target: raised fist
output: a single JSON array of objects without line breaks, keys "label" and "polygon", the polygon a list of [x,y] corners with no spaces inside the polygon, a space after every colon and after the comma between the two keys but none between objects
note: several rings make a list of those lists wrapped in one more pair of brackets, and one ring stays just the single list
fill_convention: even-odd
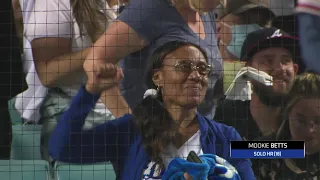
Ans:
[{"label": "raised fist", "polygon": [[103,92],[101,91],[107,90],[116,86],[118,86],[123,77],[123,73],[121,68],[118,67],[118,66],[111,63],[107,63],[99,61],[90,60],[86,60],[84,63],[83,67],[87,75],[88,79],[86,85],[86,90],[91,93],[97,94]]}]

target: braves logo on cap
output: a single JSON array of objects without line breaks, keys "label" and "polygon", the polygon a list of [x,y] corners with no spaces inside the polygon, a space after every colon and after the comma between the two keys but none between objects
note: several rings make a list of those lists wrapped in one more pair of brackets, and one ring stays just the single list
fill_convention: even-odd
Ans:
[{"label": "braves logo on cap", "polygon": [[284,34],[282,34],[280,29],[276,30],[269,38],[268,36],[268,39],[276,37],[280,37]]}]

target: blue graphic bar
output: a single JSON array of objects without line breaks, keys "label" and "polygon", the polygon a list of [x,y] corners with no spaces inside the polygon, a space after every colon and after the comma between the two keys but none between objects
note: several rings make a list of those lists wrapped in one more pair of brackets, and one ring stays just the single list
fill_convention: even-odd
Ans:
[{"label": "blue graphic bar", "polygon": [[301,158],[305,158],[305,154],[304,149],[259,149],[231,149],[231,158],[240,158],[259,159],[275,159],[290,158],[297,159]]}]

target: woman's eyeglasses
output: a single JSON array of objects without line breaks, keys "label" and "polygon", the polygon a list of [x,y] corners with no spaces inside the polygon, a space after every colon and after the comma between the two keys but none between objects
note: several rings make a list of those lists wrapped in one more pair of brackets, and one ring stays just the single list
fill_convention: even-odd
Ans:
[{"label": "woman's eyeglasses", "polygon": [[210,65],[202,64],[197,64],[197,65],[191,62],[178,62],[174,65],[168,65],[164,64],[164,66],[174,67],[176,71],[183,73],[190,73],[194,71],[196,71],[200,74],[203,75],[207,75],[211,72],[212,68]]}]

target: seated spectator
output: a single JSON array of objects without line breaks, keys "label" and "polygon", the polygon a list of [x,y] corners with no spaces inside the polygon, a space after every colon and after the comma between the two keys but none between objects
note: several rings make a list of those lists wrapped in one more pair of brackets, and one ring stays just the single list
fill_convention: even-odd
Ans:
[{"label": "seated spectator", "polygon": [[[202,116],[197,111],[197,107],[204,98],[208,85],[208,75],[213,68],[209,65],[206,53],[199,47],[188,43],[174,41],[165,44],[158,48],[152,55],[150,59],[151,65],[147,70],[146,81],[148,88],[142,101],[132,112],[112,121],[108,121],[90,130],[82,130],[84,120],[95,104],[104,90],[110,94],[107,104],[114,104],[112,99],[115,94],[120,94],[118,84],[121,78],[122,70],[108,67],[115,67],[111,64],[100,64],[95,61],[87,60],[84,64],[84,68],[88,76],[87,86],[81,88],[68,110],[63,114],[51,136],[49,147],[51,156],[56,160],[77,163],[91,163],[103,161],[110,161],[116,168],[119,179],[158,179],[162,178],[167,179],[176,161],[181,161],[180,166],[175,166],[177,174],[188,163],[185,159],[191,150],[202,157],[201,154],[213,154],[218,155],[230,162],[238,172],[230,171],[230,179],[241,178],[247,180],[254,180],[250,161],[243,159],[230,159],[229,154],[230,140],[242,140],[234,128],[217,123]],[[213,172],[214,166],[209,166],[210,171],[203,174],[214,180],[220,172]],[[185,168],[182,173],[186,171],[194,179],[200,179]],[[128,107],[123,100],[117,103],[122,107]],[[208,161],[203,159],[201,166]],[[229,179],[222,177],[218,179]],[[210,161],[218,163],[218,161]]]},{"label": "seated spectator", "polygon": [[[284,98],[291,86],[295,77],[299,70],[299,64],[301,64],[299,58],[299,41],[294,37],[289,36],[287,33],[279,29],[273,28],[266,28],[250,33],[247,37],[243,45],[241,53],[241,60],[246,62],[247,65],[261,71],[265,72],[273,77],[273,86],[270,88],[251,80],[253,93],[252,93],[250,101],[234,100],[224,100],[222,104],[217,108],[215,120],[226,124],[235,127],[243,139],[248,140],[252,140],[275,133],[278,129],[280,125],[278,117],[282,107],[284,106]],[[253,161],[253,165],[255,174],[259,174],[260,161]]]},{"label": "seated spectator", "polygon": [[252,140],[261,136],[269,135],[278,129],[279,123],[277,119],[277,116],[283,104],[283,100],[282,95],[285,95],[291,86],[293,80],[299,69],[298,67],[299,57],[299,45],[298,40],[279,29],[271,28],[266,28],[250,33],[247,37],[242,48],[241,55],[241,60],[246,62],[247,66],[263,71],[272,76],[274,81],[271,89],[253,82],[253,92],[251,96],[251,101],[231,100],[224,100],[222,104],[217,109],[216,114],[214,119],[227,124],[236,128],[242,137],[247,140]]},{"label": "seated spectator", "polygon": [[320,178],[320,103],[320,76],[316,74],[304,73],[296,78],[291,89],[288,94],[288,99],[287,103],[283,109],[280,118],[282,122],[281,127],[274,135],[263,139],[266,140],[301,140],[305,141],[305,145],[306,159],[301,159],[270,160],[264,161],[264,162],[259,171],[259,179],[265,180],[286,179],[298,180],[307,179],[315,179]]},{"label": "seated spectator", "polygon": [[316,0],[299,0],[296,8],[298,13],[297,15],[298,17],[299,28],[301,40],[301,46],[302,56],[308,69],[320,73],[320,65],[319,61],[320,53],[319,48],[320,50],[320,1]]},{"label": "seated spectator", "polygon": [[218,21],[217,24],[217,37],[219,44],[219,48],[221,53],[224,60],[239,60],[242,46],[247,34],[265,27],[270,27],[272,21],[275,17],[274,13],[268,8],[268,4],[264,4],[263,1],[257,0],[226,0],[221,6],[217,8]]},{"label": "seated spectator", "polygon": [[10,117],[8,109],[8,101],[16,95],[25,89],[26,85],[24,79],[24,75],[22,65],[19,42],[19,39],[16,32],[15,21],[14,23],[12,4],[10,0],[2,0],[0,7],[0,57],[0,87],[1,91],[0,100],[0,159],[10,159],[11,135],[11,124]]}]

